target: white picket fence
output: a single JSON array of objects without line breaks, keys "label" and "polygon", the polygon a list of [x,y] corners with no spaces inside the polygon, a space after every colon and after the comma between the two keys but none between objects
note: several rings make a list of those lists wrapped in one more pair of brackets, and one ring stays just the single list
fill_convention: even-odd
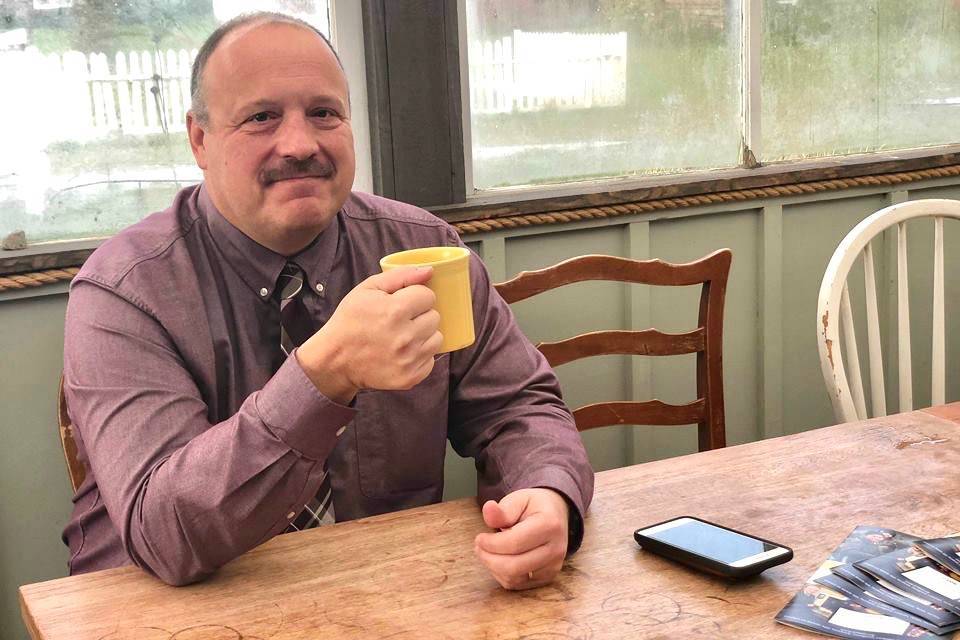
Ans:
[{"label": "white picket fence", "polygon": [[471,43],[468,51],[471,109],[473,113],[502,113],[518,111],[535,111],[547,108],[572,109],[623,105],[626,99],[627,33],[540,33],[515,30],[512,35],[498,40]]},{"label": "white picket fence", "polygon": [[36,49],[30,48],[23,51],[0,53],[0,74],[7,78],[14,104],[6,108],[16,110],[29,120],[38,113],[55,111],[55,117],[44,117],[44,136],[49,140],[89,140],[113,134],[135,135],[181,131],[185,129],[184,117],[190,106],[190,70],[197,50],[135,51],[119,52],[112,57],[99,53],[66,52],[62,54],[41,55]]}]

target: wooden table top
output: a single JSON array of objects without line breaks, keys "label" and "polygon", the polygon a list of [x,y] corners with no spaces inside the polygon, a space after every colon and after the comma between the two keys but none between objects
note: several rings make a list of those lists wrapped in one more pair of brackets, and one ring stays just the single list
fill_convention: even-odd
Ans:
[{"label": "wooden table top", "polygon": [[[526,592],[502,591],[473,556],[473,536],[485,529],[474,500],[466,499],[278,537],[232,562],[202,584],[174,589],[134,568],[128,567],[25,586],[19,590],[23,617],[33,637],[48,640],[276,640],[318,638],[572,638],[768,638],[813,636],[775,623],[773,617],[855,525],[866,524],[888,527],[923,536],[939,536],[956,531],[960,501],[960,403],[599,473],[594,501],[586,520],[585,543],[553,585]],[[741,584],[700,574],[638,549],[631,536],[635,529],[676,515],[695,515],[792,546],[796,558]]]}]

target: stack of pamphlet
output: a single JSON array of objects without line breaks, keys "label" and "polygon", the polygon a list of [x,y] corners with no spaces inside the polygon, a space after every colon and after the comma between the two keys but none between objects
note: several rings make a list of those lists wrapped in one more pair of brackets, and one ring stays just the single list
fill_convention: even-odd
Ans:
[{"label": "stack of pamphlet", "polygon": [[960,630],[960,538],[956,535],[926,540],[890,529],[859,525],[831,555],[776,617],[777,622],[835,637],[857,639],[936,638]]}]

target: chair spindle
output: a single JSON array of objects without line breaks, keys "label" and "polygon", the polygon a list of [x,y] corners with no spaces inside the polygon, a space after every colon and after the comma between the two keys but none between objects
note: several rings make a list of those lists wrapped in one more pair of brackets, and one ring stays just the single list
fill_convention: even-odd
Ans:
[{"label": "chair spindle", "polygon": [[898,309],[898,338],[899,412],[911,411],[913,407],[910,333],[909,300],[906,222],[899,222],[897,228],[897,249],[898,281],[897,293]]},{"label": "chair spindle", "polygon": [[846,284],[843,289],[840,308],[841,314],[843,342],[845,349],[846,364],[849,370],[851,393],[859,419],[867,419],[865,404],[864,393],[856,338],[848,289]]},{"label": "chair spindle", "polygon": [[935,405],[945,404],[945,326],[944,303],[944,268],[943,245],[943,217],[935,217],[934,259],[932,353],[931,401]]},{"label": "chair spindle", "polygon": [[887,416],[882,353],[874,261],[872,247],[868,242],[863,253],[864,277],[866,301],[866,307],[868,338],[868,350],[870,370],[871,404],[873,417]]}]

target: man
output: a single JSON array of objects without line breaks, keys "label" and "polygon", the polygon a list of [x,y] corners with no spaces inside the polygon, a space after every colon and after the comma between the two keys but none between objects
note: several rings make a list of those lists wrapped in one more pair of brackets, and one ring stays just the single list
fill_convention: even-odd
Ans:
[{"label": "man", "polygon": [[476,458],[483,520],[494,531],[476,536],[475,553],[502,586],[515,590],[550,582],[582,538],[582,518],[592,495],[593,473],[551,370],[517,328],[506,304],[496,295],[478,258],[470,257],[477,341],[470,348],[437,356],[441,338],[428,269],[403,269],[379,274],[379,257],[404,248],[460,244],[451,227],[415,207],[352,191],[354,161],[348,89],[343,70],[329,43],[309,25],[278,14],[256,14],[231,21],[212,34],[197,56],[193,77],[194,106],[187,118],[189,139],[205,183],[182,190],[171,207],[118,234],[92,255],[73,283],[66,321],[65,391],[89,474],[75,497],[75,510],[64,533],[74,573],[133,563],[173,585],[193,582],[275,535],[336,519],[346,520],[434,502],[441,499],[446,438],[462,454]]}]

